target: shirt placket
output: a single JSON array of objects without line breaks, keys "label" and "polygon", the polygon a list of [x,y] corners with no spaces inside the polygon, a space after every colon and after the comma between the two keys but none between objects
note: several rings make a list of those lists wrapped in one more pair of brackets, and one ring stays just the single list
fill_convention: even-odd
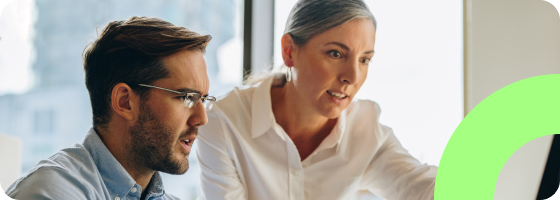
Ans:
[{"label": "shirt placket", "polygon": [[287,139],[288,160],[289,176],[289,195],[291,200],[300,200],[304,199],[304,190],[305,192],[304,183],[304,173],[303,168],[299,154],[296,147],[293,142],[289,139]]}]

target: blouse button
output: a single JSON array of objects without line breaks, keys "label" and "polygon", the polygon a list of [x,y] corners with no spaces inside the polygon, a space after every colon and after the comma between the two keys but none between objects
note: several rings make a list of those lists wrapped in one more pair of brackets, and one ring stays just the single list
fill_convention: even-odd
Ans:
[{"label": "blouse button", "polygon": [[137,192],[137,188],[136,187],[132,187],[131,191],[132,193],[136,193]]},{"label": "blouse button", "polygon": [[115,199],[113,200],[120,200],[120,198],[119,197],[115,197]]}]

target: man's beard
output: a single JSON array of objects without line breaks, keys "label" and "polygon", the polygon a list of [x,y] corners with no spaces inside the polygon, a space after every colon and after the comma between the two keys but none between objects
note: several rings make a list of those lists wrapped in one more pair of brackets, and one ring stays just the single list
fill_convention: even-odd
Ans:
[{"label": "man's beard", "polygon": [[188,157],[189,153],[184,154],[186,161],[178,160],[173,157],[178,143],[177,139],[193,134],[197,134],[198,130],[197,128],[190,128],[186,131],[180,134],[180,138],[175,138],[172,128],[160,122],[149,108],[148,108],[143,101],[140,106],[140,115],[136,124],[130,129],[131,141],[131,145],[130,152],[133,165],[143,168],[173,174],[183,174],[189,169]]}]

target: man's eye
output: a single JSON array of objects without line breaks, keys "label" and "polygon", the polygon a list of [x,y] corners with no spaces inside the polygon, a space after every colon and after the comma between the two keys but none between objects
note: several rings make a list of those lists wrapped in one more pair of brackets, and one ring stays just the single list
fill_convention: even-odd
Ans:
[{"label": "man's eye", "polygon": [[199,99],[204,103],[206,102],[208,95],[204,96]]},{"label": "man's eye", "polygon": [[367,64],[372,60],[369,58],[364,58],[362,61],[362,63]]},{"label": "man's eye", "polygon": [[192,99],[192,96],[181,96],[179,97],[183,100],[187,99],[190,100]]},{"label": "man's eye", "polygon": [[198,96],[196,95],[190,95],[186,96],[187,99],[192,102],[196,102],[198,100]]},{"label": "man's eye", "polygon": [[339,51],[333,50],[331,51],[329,51],[329,53],[332,57],[336,58],[340,58],[341,57],[341,53]]}]

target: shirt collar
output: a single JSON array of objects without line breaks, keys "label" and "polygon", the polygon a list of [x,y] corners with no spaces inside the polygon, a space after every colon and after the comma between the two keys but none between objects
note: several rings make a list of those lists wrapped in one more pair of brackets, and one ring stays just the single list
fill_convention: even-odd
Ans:
[{"label": "shirt collar", "polygon": [[[87,134],[83,143],[83,146],[89,151],[110,194],[115,197],[117,196],[124,199],[133,187],[137,185],[135,181],[128,173],[107,148],[99,136],[92,127]],[[148,190],[148,196],[160,196],[164,194],[164,190],[160,175],[157,171],[153,176],[147,188]],[[138,184],[137,188],[141,189]]]},{"label": "shirt collar", "polygon": [[147,194],[146,199],[149,199],[153,197],[156,198],[164,195],[165,194],[163,185],[160,173],[159,172],[155,172],[147,188],[148,189],[148,193]]},{"label": "shirt collar", "polygon": [[325,149],[331,148],[340,143],[341,142],[345,132],[346,122],[346,117],[347,109],[343,110],[338,118],[337,123],[331,132],[323,141],[319,146],[316,151],[319,151]]},{"label": "shirt collar", "polygon": [[252,138],[255,138],[263,134],[271,128],[276,123],[275,118],[272,111],[271,100],[271,86],[274,76],[273,76],[263,81],[255,90],[252,99],[252,108],[251,106],[252,114],[252,124],[251,122],[252,130]]}]

